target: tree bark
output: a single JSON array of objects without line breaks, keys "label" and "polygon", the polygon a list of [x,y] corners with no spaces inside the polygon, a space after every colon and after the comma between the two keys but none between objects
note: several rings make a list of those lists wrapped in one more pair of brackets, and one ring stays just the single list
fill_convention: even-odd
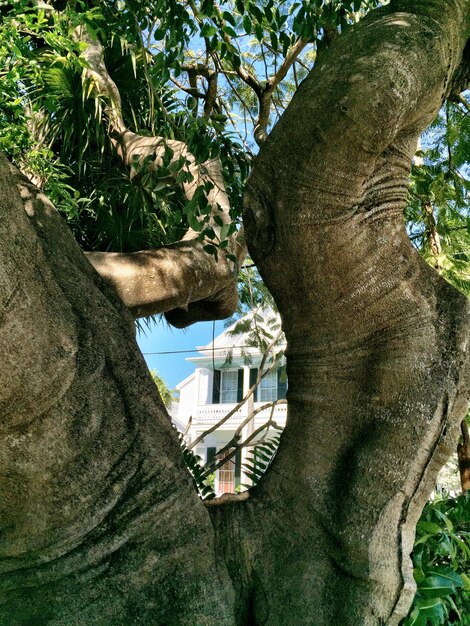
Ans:
[{"label": "tree bark", "polygon": [[289,420],[273,465],[259,486],[247,494],[214,501],[208,510],[198,499],[180,457],[177,439],[136,345],[131,316],[115,292],[92,268],[47,200],[2,158],[0,162],[0,346],[4,359],[2,367],[0,461],[0,623],[15,626],[37,625],[60,626],[259,624],[274,626],[394,625],[406,614],[414,591],[409,557],[416,521],[438,470],[455,446],[468,392],[468,302],[416,256],[407,238],[401,215],[411,160],[419,133],[430,123],[457,78],[467,75],[460,64],[469,33],[470,7],[467,0],[393,1],[333,41],[264,145],[256,161],[246,194],[246,223],[252,253],[280,309],[287,340]]},{"label": "tree bark", "polygon": [[319,626],[397,624],[406,614],[415,591],[410,560],[416,522],[440,467],[455,448],[460,422],[467,409],[469,302],[423,262],[410,245],[403,222],[409,172],[417,138],[435,116],[461,69],[462,54],[469,36],[470,7],[467,1],[393,2],[376,11],[334,42],[300,88],[259,154],[247,187],[245,223],[250,252],[279,307],[287,340],[288,422],[272,470],[246,500],[214,504],[211,508],[220,544],[235,584],[239,623],[310,625]]},{"label": "tree bark", "polygon": [[461,483],[462,493],[465,493],[470,490],[470,438],[468,425],[464,419],[461,423],[461,429],[463,441],[457,447],[458,463]]},{"label": "tree bark", "polygon": [[[207,254],[198,238],[198,233],[189,228],[182,240],[176,244],[155,250],[144,250],[137,253],[89,252],[88,259],[102,276],[115,290],[135,318],[161,313],[165,313],[168,321],[176,327],[185,327],[195,322],[226,318],[237,309],[237,283],[238,265],[229,259],[229,254],[241,263],[246,253],[243,234],[235,232],[229,239],[229,245],[216,256]],[[104,108],[108,121],[108,131],[111,141],[120,157],[130,169],[142,166],[146,158],[153,157],[147,167],[160,167],[167,150],[172,150],[171,164],[183,160],[183,169],[189,177],[181,186],[187,199],[191,200],[200,186],[208,185],[209,189],[204,192],[210,209],[208,225],[213,229],[220,241],[224,239],[222,228],[231,222],[230,203],[219,158],[198,163],[184,142],[157,136],[148,137],[134,133],[126,125],[122,115],[121,96],[105,65],[104,51],[99,39],[83,25],[75,30],[75,38],[85,46],[82,55],[88,66],[84,71],[85,75],[94,85],[98,95],[107,99]]]},{"label": "tree bark", "polygon": [[125,624],[232,624],[233,593],[222,563],[216,559],[213,547],[213,531],[206,509],[197,496],[181,458],[177,437],[135,342],[133,320],[122,303],[90,265],[48,200],[1,156],[0,165],[0,350],[3,355],[0,398],[1,413],[0,444],[0,623],[6,625],[97,626]]}]

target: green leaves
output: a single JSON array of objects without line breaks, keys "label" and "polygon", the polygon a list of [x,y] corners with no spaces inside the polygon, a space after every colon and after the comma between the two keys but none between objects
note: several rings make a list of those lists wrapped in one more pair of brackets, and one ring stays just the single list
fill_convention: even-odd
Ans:
[{"label": "green leaves", "polygon": [[215,498],[215,494],[213,486],[213,479],[204,477],[206,471],[203,466],[201,457],[195,454],[187,447],[182,434],[178,432],[178,437],[182,450],[183,459],[193,479],[195,487],[200,496],[203,500],[209,500]]},{"label": "green leaves", "polygon": [[157,388],[165,407],[170,408],[172,404],[177,398],[175,390],[170,390],[167,385],[165,381],[159,376],[158,372],[154,370],[150,370],[150,374]]},{"label": "green leaves", "polygon": [[270,437],[265,437],[263,441],[257,444],[254,448],[248,452],[246,461],[243,465],[245,474],[252,480],[252,485],[241,485],[247,489],[258,484],[272,462],[279,446],[281,433],[282,429],[274,425],[275,434]]},{"label": "green leaves", "polygon": [[444,624],[445,614],[445,609],[441,599],[432,600],[420,599],[417,600],[414,608],[410,616],[406,622],[404,622],[404,626],[427,626],[430,624],[434,625],[439,624]]},{"label": "green leaves", "polygon": [[[423,137],[423,148],[418,155],[422,162],[413,167],[409,199],[405,214],[411,241],[429,263],[438,268],[442,275],[457,288],[470,296],[470,271],[469,206],[470,183],[469,179],[470,145],[470,122],[468,114],[458,104],[447,102],[440,114]],[[437,255],[435,241],[435,232],[439,238],[440,251]]]},{"label": "green leaves", "polygon": [[250,34],[252,31],[252,22],[250,16],[247,14],[246,13],[243,17],[243,27],[245,30],[246,34]]},{"label": "green leaves", "polygon": [[216,34],[217,30],[216,26],[209,24],[211,23],[205,22],[202,27],[200,33],[202,37],[210,37]]},{"label": "green leaves", "polygon": [[429,537],[441,533],[441,526],[435,523],[427,521],[420,521],[417,526],[417,530],[422,532],[429,533],[425,536]]},{"label": "green leaves", "polygon": [[463,587],[463,582],[461,577],[452,570],[444,570],[443,572],[435,571],[424,578],[424,579],[419,586],[420,593],[425,597],[430,598],[441,598],[451,594]]},{"label": "green leaves", "polygon": [[401,626],[447,626],[451,624],[467,626],[470,613],[470,580],[467,575],[470,570],[470,493],[454,499],[450,498],[427,503],[418,524],[415,544],[412,556],[414,565],[414,575],[417,585],[417,592],[409,615]]}]

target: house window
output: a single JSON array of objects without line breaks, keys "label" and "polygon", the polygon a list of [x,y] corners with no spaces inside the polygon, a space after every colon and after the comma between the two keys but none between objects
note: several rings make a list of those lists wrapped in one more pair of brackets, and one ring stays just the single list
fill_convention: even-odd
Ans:
[{"label": "house window", "polygon": [[237,403],[238,376],[238,370],[231,370],[225,371],[225,370],[221,372],[220,395],[220,403]]},{"label": "house window", "polygon": [[278,374],[276,370],[274,370],[263,377],[260,382],[259,387],[259,401],[266,402],[273,401],[277,400],[278,396]]},{"label": "house window", "polygon": [[[275,371],[271,372],[264,377],[254,392],[254,402],[265,401],[273,401],[282,399],[286,399],[287,384],[287,380],[284,366]],[[258,373],[258,368],[250,368],[250,388],[256,384]]]},{"label": "house window", "polygon": [[206,452],[206,463],[207,465],[215,459],[216,453],[216,447],[207,447]]},{"label": "house window", "polygon": [[242,368],[237,370],[214,370],[212,404],[225,403],[232,403],[241,402],[243,395],[243,378],[244,372]]}]

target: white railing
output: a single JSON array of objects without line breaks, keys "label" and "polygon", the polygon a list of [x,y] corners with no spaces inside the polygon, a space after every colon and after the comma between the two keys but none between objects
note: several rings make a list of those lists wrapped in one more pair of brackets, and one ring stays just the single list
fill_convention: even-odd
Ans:
[{"label": "white railing", "polygon": [[[192,425],[207,428],[213,426],[225,417],[234,408],[235,404],[216,404],[210,405],[199,406],[193,415],[193,420]],[[237,427],[248,415],[248,405],[245,404],[221,426],[221,428],[231,430]],[[281,426],[284,426],[287,413],[287,404],[281,404],[274,407],[273,419]],[[258,427],[267,421],[272,410],[268,408],[255,415],[255,426]],[[254,408],[261,406],[266,403],[255,403]]]},{"label": "white railing", "polygon": [[[207,428],[213,426],[221,420],[234,408],[235,404],[216,404],[212,405],[198,406],[193,417],[193,427],[195,426]],[[239,423],[244,419],[247,414],[245,407],[241,407],[227,422],[226,421],[222,428],[229,429],[236,428]]]}]

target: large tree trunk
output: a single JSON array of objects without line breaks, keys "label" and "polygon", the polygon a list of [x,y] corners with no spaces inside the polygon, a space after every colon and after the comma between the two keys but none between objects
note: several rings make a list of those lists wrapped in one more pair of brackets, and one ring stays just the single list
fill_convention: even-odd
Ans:
[{"label": "large tree trunk", "polygon": [[215,558],[212,526],[181,459],[177,438],[135,342],[133,320],[120,300],[93,269],[46,198],[2,157],[0,161],[0,321],[1,384],[0,495],[0,624],[5,626],[60,625],[128,626],[132,624],[232,624],[232,591],[221,562]]},{"label": "large tree trunk", "polygon": [[289,418],[276,460],[262,484],[242,503],[214,504],[213,515],[232,577],[236,582],[240,623],[337,625],[396,624],[407,613],[414,589],[409,556],[412,549],[415,524],[440,468],[455,447],[460,422],[467,409],[469,302],[420,259],[410,244],[402,221],[411,162],[419,135],[436,115],[456,76],[463,76],[462,55],[469,33],[470,4],[465,0],[427,2],[396,2],[372,14],[335,42],[303,84],[258,156],[247,190],[245,223],[250,251],[281,312],[287,344]]},{"label": "large tree trunk", "polygon": [[0,465],[0,623],[14,626],[35,624],[91,626],[241,624],[348,626],[395,624],[407,612],[413,589],[409,558],[416,521],[438,470],[455,445],[466,402],[468,376],[466,348],[469,319],[468,302],[419,259],[408,242],[401,216],[411,158],[419,132],[431,121],[456,77],[466,76],[459,66],[469,31],[470,8],[466,0],[418,0],[414,2],[392,2],[337,39],[301,88],[257,158],[247,194],[246,220],[252,252],[280,308],[288,341],[289,419],[277,457],[265,480],[248,495],[215,502],[208,511],[197,497],[181,461],[177,440],[135,343],[131,317],[115,293],[89,264],[46,199],[4,160],[0,160],[0,343],[2,362]]}]

